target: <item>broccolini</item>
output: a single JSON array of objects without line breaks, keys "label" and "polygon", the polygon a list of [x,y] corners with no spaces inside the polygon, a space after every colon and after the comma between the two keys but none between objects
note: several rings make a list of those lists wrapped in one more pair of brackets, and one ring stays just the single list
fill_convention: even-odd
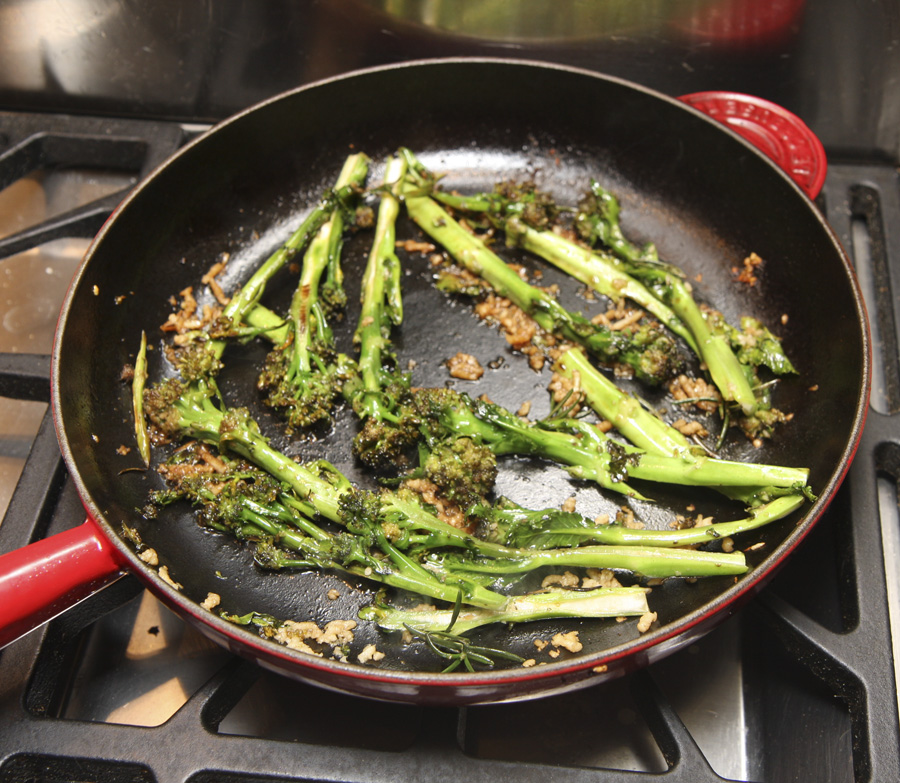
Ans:
[{"label": "broccolini", "polygon": [[[336,203],[325,223],[321,226],[305,252],[298,285],[291,302],[289,315],[290,335],[270,352],[257,384],[264,393],[267,404],[283,412],[288,423],[287,433],[330,418],[333,405],[343,385],[354,373],[355,365],[348,357],[337,352],[332,332],[327,321],[327,312],[333,304],[344,299],[338,271],[347,204]],[[335,185],[336,190],[361,187],[368,172],[368,158],[362,152],[348,157]],[[320,300],[320,288],[326,287],[321,277],[330,270],[326,302]]]}]

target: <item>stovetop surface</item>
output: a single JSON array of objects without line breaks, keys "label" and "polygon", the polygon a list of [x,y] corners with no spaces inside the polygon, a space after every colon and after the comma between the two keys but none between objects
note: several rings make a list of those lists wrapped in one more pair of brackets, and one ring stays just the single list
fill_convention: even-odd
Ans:
[{"label": "stovetop surface", "polygon": [[[900,270],[900,193],[895,168],[877,163],[833,163],[819,204],[856,262],[876,332],[876,387],[867,427],[849,477],[821,522],[761,596],[705,638],[663,661],[618,681],[532,702],[456,709],[403,706],[355,699],[282,679],[217,648],[174,616],[128,576],[0,653],[0,781],[364,781],[457,779],[595,781],[892,781],[900,779],[895,651],[890,627],[899,628],[897,478],[900,473],[900,391],[894,295]],[[80,523],[84,511],[66,475],[47,410],[50,344],[58,305],[87,242],[127,189],[202,127],[162,122],[0,113],[6,152],[0,156],[0,214],[15,216],[0,242],[0,507],[8,507],[0,531],[0,552]]]}]

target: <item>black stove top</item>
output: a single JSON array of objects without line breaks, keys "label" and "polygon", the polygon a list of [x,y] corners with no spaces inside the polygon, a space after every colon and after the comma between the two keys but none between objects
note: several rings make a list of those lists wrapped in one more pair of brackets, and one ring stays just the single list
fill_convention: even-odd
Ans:
[{"label": "black stove top", "polygon": [[[617,681],[534,702],[455,709],[414,707],[359,700],[281,679],[210,644],[155,601],[133,577],[125,577],[0,653],[0,781],[210,783],[269,781],[517,780],[609,783],[621,781],[900,781],[900,735],[892,625],[900,629],[900,582],[897,480],[900,475],[900,404],[895,291],[900,290],[900,177],[889,164],[833,163],[819,205],[857,263],[876,332],[876,379],[872,410],[852,472],[820,523],[763,594],[708,636],[656,665]],[[8,231],[0,243],[0,281],[4,264],[46,253],[60,241],[91,237],[130,185],[202,128],[167,122],[0,113],[0,132],[7,151],[0,157],[0,182],[6,187],[29,177],[43,190],[47,208],[38,225]],[[0,552],[80,524],[84,512],[62,462],[49,413],[35,416],[29,451],[16,427],[17,408],[0,409],[0,459],[25,463],[0,529]],[[0,338],[0,396],[38,406],[49,399],[49,340],[29,332],[30,340]],[[59,205],[53,195],[65,173],[79,176],[83,195]],[[18,294],[8,291],[7,312]]]}]

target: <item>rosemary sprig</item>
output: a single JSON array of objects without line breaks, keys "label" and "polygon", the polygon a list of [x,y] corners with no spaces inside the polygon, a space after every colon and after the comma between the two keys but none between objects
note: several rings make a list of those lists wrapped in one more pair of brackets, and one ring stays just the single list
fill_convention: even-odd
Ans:
[{"label": "rosemary sprig", "polygon": [[457,596],[449,624],[444,631],[424,631],[404,623],[405,629],[413,636],[423,641],[436,655],[450,662],[441,673],[454,672],[461,664],[470,672],[475,672],[475,664],[492,668],[496,659],[508,660],[517,663],[523,663],[525,659],[508,651],[473,644],[467,637],[451,632],[458,618],[462,604],[462,595],[460,591]]}]

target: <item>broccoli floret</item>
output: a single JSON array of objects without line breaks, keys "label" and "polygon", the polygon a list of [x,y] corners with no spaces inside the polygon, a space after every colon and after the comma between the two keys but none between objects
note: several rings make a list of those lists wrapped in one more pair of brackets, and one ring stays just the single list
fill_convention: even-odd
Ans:
[{"label": "broccoli floret", "polygon": [[385,385],[380,392],[367,392],[360,376],[355,376],[344,386],[344,396],[348,398],[361,421],[360,429],[353,439],[353,454],[365,464],[379,472],[395,472],[409,464],[410,452],[420,439],[418,416],[413,408],[408,374],[386,372],[381,376]]},{"label": "broccoli floret", "polygon": [[546,229],[555,224],[560,213],[560,209],[553,198],[549,193],[538,190],[534,182],[530,181],[519,183],[512,181],[506,181],[495,185],[494,190],[495,203],[492,210],[505,216],[516,215],[525,223],[535,229]]},{"label": "broccoli floret", "polygon": [[404,420],[398,423],[367,417],[353,441],[353,454],[362,462],[378,472],[394,472],[410,462],[409,451],[419,439],[419,432],[412,422]]},{"label": "broccoli floret", "polygon": [[185,380],[190,381],[214,376],[221,369],[222,365],[220,358],[216,351],[210,349],[210,343],[204,339],[190,342],[186,345],[175,350],[170,355],[175,366]]},{"label": "broccoli floret", "polygon": [[287,423],[286,432],[290,434],[297,429],[307,428],[321,421],[330,421],[335,403],[339,397],[344,383],[353,377],[356,371],[355,363],[343,354],[339,354],[330,346],[322,346],[314,354],[311,349],[309,356],[314,368],[304,373],[292,373],[292,359],[290,351],[279,347],[268,354],[257,383],[259,390],[265,393],[264,401],[271,407],[282,412]]},{"label": "broccoli floret", "polygon": [[175,378],[169,378],[158,384],[145,388],[143,395],[143,410],[151,424],[164,436],[170,436],[179,434],[180,430],[179,426],[180,416],[174,405],[181,397],[186,387],[183,382]]},{"label": "broccoli floret", "polygon": [[658,328],[652,325],[642,325],[630,335],[632,344],[639,347],[638,355],[635,360],[635,374],[639,379],[650,380],[675,377],[684,367],[684,361],[674,342]]},{"label": "broccoli floret", "polygon": [[438,445],[430,451],[423,465],[424,476],[437,486],[443,496],[465,510],[476,503],[482,503],[493,489],[497,476],[497,459],[491,448],[468,437],[462,437]]},{"label": "broccoli floret", "polygon": [[[334,314],[345,298],[340,260],[345,215],[349,210],[345,201],[335,205],[328,219],[321,227],[304,254],[299,283],[293,296],[287,321],[290,325],[290,337],[270,352],[258,381],[258,388],[265,393],[265,402],[285,415],[289,435],[294,429],[308,427],[318,422],[330,420],[333,406],[344,383],[356,369],[351,360],[335,350],[334,338],[325,313]],[[354,154],[347,159],[337,182],[337,188],[358,187],[365,177],[368,169],[368,157]]]},{"label": "broccoli floret", "polygon": [[741,316],[739,329],[730,325],[719,311],[706,308],[705,313],[711,329],[716,333],[724,336],[728,339],[740,362],[746,366],[756,368],[764,366],[777,375],[794,374],[798,372],[785,353],[780,340],[759,320],[750,316]]},{"label": "broccoli floret", "polygon": [[600,186],[597,181],[592,179],[589,192],[585,194],[579,202],[574,222],[576,233],[590,245],[600,243],[622,258],[632,262],[641,260],[654,262],[658,260],[656,249],[651,243],[640,248],[628,240],[623,233],[620,224],[620,204],[614,194]]}]

